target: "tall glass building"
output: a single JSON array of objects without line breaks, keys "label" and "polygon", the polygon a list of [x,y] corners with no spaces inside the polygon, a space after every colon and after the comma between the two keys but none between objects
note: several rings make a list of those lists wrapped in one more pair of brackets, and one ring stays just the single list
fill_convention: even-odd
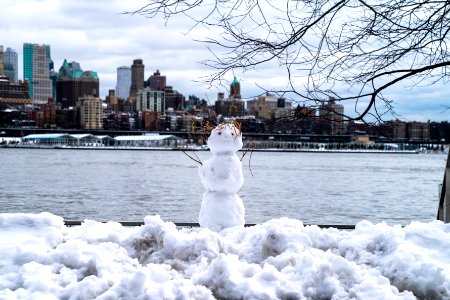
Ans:
[{"label": "tall glass building", "polygon": [[3,47],[4,46],[0,45],[0,76],[4,74],[4,70],[3,69],[4,65],[3,58]]},{"label": "tall glass building", "polygon": [[14,83],[18,82],[18,53],[14,50],[8,47],[4,52],[3,54],[4,70],[3,70],[5,75],[9,78],[10,82]]},{"label": "tall glass building", "polygon": [[115,95],[120,98],[125,100],[129,97],[130,93],[131,81],[131,67],[127,66],[122,66],[117,68],[117,74],[116,91]]},{"label": "tall glass building", "polygon": [[35,101],[46,101],[53,96],[53,92],[52,81],[50,77],[50,71],[52,68],[53,63],[51,59],[51,51],[49,45],[42,45],[27,43],[23,43],[23,70],[24,80],[28,78],[30,91],[30,97]]}]

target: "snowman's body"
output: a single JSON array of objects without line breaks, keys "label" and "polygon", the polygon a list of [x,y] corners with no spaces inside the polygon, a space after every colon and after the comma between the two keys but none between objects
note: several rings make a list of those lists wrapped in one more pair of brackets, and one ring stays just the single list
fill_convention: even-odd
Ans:
[{"label": "snowman's body", "polygon": [[235,153],[242,148],[242,136],[239,130],[233,124],[221,124],[212,131],[207,143],[213,155],[210,159],[203,163],[199,168],[199,173],[202,183],[206,190],[203,196],[199,216],[199,222],[202,227],[206,227],[215,231],[219,231],[225,228],[244,225],[245,210],[242,200],[236,193],[242,186],[244,181],[241,162]]}]

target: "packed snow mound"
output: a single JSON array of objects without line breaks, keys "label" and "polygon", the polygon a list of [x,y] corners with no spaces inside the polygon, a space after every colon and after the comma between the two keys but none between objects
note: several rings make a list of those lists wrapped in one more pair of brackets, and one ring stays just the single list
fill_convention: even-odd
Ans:
[{"label": "packed snow mound", "polygon": [[146,216],[144,226],[126,227],[114,222],[104,223],[87,220],[80,226],[66,227],[60,217],[46,213],[42,214],[0,214],[0,299],[237,299],[450,299],[450,225],[437,221],[426,223],[412,223],[404,227],[370,223],[366,221],[358,223],[355,230],[320,229],[316,226],[304,226],[301,221],[283,218],[246,228],[236,227],[214,232],[206,228],[177,228],[172,222],[165,222],[158,216]]}]

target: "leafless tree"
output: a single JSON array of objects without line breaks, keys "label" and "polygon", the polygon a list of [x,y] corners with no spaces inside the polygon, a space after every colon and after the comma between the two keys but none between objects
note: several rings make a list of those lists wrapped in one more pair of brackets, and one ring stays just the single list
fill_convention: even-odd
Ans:
[{"label": "leafless tree", "polygon": [[410,87],[433,84],[447,80],[450,63],[447,45],[450,26],[450,2],[437,0],[279,0],[150,0],[147,5],[133,12],[153,18],[160,16],[167,19],[180,15],[189,17],[195,24],[192,29],[205,26],[216,31],[217,35],[203,40],[214,54],[215,59],[203,62],[217,71],[208,79],[212,82],[222,80],[229,71],[240,69],[244,71],[275,63],[287,73],[288,87],[274,92],[294,96],[311,106],[320,106],[331,96],[341,103],[351,101],[355,112],[344,116],[350,120],[364,120],[371,116],[381,121],[385,113],[394,114],[391,99],[385,96],[390,87],[401,84]]}]

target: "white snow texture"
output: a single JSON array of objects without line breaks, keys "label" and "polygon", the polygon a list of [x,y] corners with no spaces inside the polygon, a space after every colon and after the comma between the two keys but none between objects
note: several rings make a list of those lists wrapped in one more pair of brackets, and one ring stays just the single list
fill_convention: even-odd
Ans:
[{"label": "white snow texture", "polygon": [[48,213],[36,214],[0,214],[0,299],[231,299],[450,299],[450,225],[437,221],[426,223],[412,223],[404,227],[375,224],[365,221],[358,223],[355,230],[320,229],[316,226],[304,226],[299,220],[277,219],[252,227],[231,227],[218,233],[205,228],[178,228],[172,223],[163,221],[157,216],[147,216],[143,226],[125,227],[115,222],[103,223],[86,220],[81,226],[65,227],[62,218]]}]

